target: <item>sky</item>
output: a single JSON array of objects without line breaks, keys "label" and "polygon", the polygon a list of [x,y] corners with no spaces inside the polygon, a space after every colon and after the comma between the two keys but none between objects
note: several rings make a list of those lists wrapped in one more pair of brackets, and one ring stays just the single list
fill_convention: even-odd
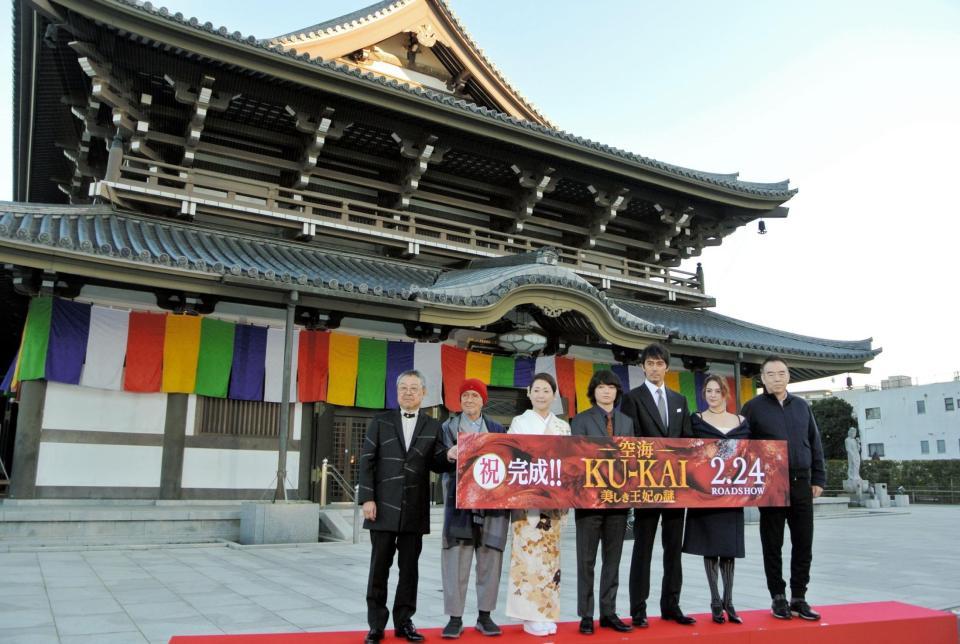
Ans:
[{"label": "sky", "polygon": [[[473,38],[513,85],[563,130],[663,161],[710,172],[736,172],[746,181],[789,181],[800,192],[788,203],[789,217],[766,221],[768,234],[760,236],[755,225],[744,227],[692,262],[702,261],[708,293],[716,298],[718,313],[796,333],[846,340],[869,338],[884,351],[869,364],[871,374],[852,374],[853,385],[878,384],[882,378],[903,373],[922,383],[952,380],[960,369],[960,344],[956,336],[960,210],[952,196],[960,165],[960,0],[945,1],[697,0],[662,2],[639,0],[447,0]],[[363,7],[365,0],[273,0],[269,3],[239,0],[168,0],[154,3],[261,39],[292,31]],[[0,123],[11,123],[12,92],[10,38],[0,39]],[[11,136],[7,128],[0,129],[0,199],[11,199]],[[802,389],[843,387],[845,376],[798,385]],[[11,33],[10,12],[0,12],[0,33]]]}]

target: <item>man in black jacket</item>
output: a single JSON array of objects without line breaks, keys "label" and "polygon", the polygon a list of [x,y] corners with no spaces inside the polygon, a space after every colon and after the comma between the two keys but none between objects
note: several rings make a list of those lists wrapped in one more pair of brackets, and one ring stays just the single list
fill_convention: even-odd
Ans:
[{"label": "man in black jacket", "polygon": [[[790,619],[792,615],[809,620],[818,620],[821,616],[811,608],[805,599],[812,559],[813,519],[813,500],[822,493],[826,477],[820,436],[812,411],[806,401],[787,392],[790,375],[787,363],[780,356],[769,356],[761,365],[761,377],[766,393],[747,402],[742,409],[743,416],[748,420],[753,439],[786,440],[788,445],[790,489],[790,507],[760,507],[760,533],[768,588],[772,598],[772,614],[779,619]],[[785,523],[789,525],[792,545],[790,586],[792,598],[788,605],[785,596],[785,582],[782,576],[782,551]]]},{"label": "man in black jacket", "polygon": [[[681,612],[679,601],[682,583],[681,554],[685,509],[635,509],[634,540],[629,582],[632,623],[636,627],[647,627],[646,602],[649,595],[651,558],[658,524],[662,517],[663,576],[660,600],[661,618],[685,625],[693,625],[696,619]],[[670,355],[666,348],[658,344],[651,344],[640,354],[646,381],[623,397],[622,412],[633,419],[636,435],[648,437],[693,438],[687,400],[684,396],[665,387],[664,380],[669,367]]]},{"label": "man in black jacket", "polygon": [[427,386],[420,372],[410,370],[399,375],[397,382],[399,409],[380,412],[371,419],[366,432],[359,463],[359,494],[358,503],[362,504],[365,528],[369,529],[372,548],[366,600],[370,630],[364,640],[365,644],[375,644],[383,639],[389,613],[386,607],[388,577],[394,554],[398,555],[399,577],[393,607],[395,634],[412,642],[421,642],[426,638],[415,629],[411,616],[415,613],[418,581],[418,562],[422,547],[422,535],[429,533],[431,488],[428,471],[444,472],[452,469],[451,460],[455,460],[456,445],[446,452],[442,444],[440,423],[419,409]]}]

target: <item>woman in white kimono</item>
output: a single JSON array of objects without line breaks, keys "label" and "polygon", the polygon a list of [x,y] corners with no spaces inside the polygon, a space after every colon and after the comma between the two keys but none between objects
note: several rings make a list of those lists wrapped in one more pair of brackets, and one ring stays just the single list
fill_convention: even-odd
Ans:
[{"label": "woman in white kimono", "polygon": [[[561,519],[567,510],[549,510],[528,509],[513,511],[511,557],[506,615],[523,620],[524,631],[532,635],[545,636],[557,633],[556,623],[559,619],[560,551]],[[570,435],[570,425],[551,413],[550,408],[557,394],[557,382],[550,374],[537,373],[527,390],[533,408],[514,418],[508,433],[543,435]]]}]

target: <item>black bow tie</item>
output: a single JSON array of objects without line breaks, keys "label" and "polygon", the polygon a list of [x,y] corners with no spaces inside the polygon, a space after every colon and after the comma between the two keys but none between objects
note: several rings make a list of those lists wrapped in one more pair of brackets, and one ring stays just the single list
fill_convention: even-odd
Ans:
[{"label": "black bow tie", "polygon": [[415,418],[417,414],[415,413],[403,412],[403,414],[402,414],[404,418]]}]

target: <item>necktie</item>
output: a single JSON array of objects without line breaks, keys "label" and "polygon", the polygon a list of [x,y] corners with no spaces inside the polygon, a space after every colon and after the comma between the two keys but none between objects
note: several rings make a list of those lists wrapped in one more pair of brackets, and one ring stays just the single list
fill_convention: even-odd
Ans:
[{"label": "necktie", "polygon": [[415,413],[403,412],[403,417],[406,418],[413,418],[417,415]]},{"label": "necktie", "polygon": [[606,416],[606,431],[608,435],[612,437],[614,435],[614,431],[612,417],[612,413],[608,413]]},{"label": "necktie", "polygon": [[664,428],[667,430],[669,425],[668,420],[668,416],[666,404],[664,394],[662,388],[657,388],[657,404],[658,408]]}]

